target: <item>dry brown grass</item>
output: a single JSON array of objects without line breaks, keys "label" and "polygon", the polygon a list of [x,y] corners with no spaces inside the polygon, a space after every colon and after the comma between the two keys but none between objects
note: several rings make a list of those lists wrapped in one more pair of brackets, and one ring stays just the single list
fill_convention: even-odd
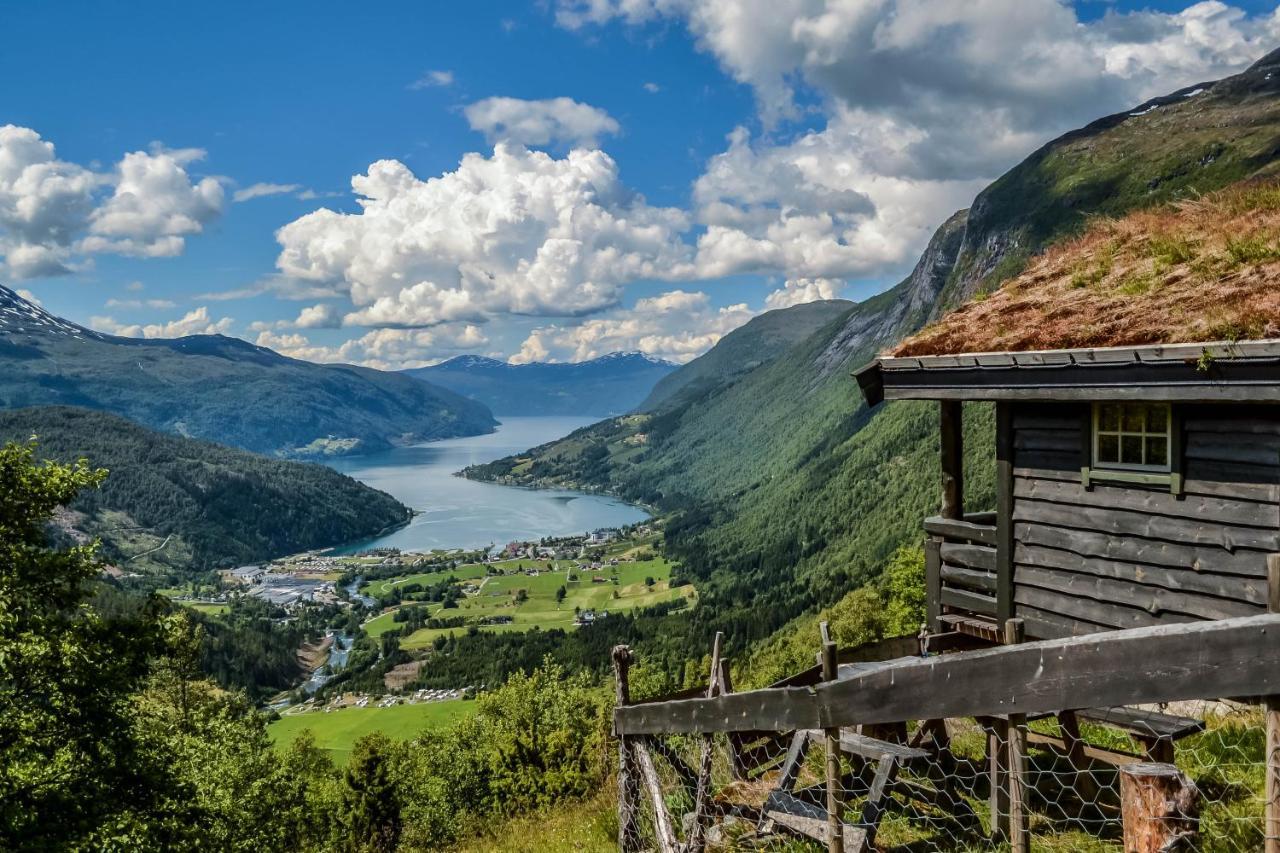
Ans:
[{"label": "dry brown grass", "polygon": [[1253,339],[1280,336],[1280,183],[1246,183],[1194,200],[1132,213],[1122,218],[1095,221],[1080,237],[1055,245],[1032,261],[1028,269],[993,293],[974,300],[903,341],[889,354],[898,356]]}]

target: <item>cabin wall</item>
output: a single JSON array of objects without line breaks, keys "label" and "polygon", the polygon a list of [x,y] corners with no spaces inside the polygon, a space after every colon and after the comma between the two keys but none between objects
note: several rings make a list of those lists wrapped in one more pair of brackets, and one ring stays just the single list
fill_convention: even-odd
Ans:
[{"label": "cabin wall", "polygon": [[1028,403],[1013,405],[1013,593],[1015,614],[1025,620],[1029,636],[1044,638],[1176,622],[1260,614],[1267,607],[1266,554],[1280,551],[1280,406],[1254,405],[1174,406],[1175,428],[1181,424],[1184,495],[1172,496],[1168,487],[1095,482],[1089,490],[1081,485],[1081,466],[1086,465],[1091,413],[1088,405]]}]

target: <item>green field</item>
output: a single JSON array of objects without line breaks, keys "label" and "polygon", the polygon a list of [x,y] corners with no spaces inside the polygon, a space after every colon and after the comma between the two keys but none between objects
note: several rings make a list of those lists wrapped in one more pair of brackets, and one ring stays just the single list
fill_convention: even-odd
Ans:
[{"label": "green field", "polygon": [[486,567],[479,564],[467,564],[454,569],[401,576],[371,582],[361,587],[361,593],[373,597],[379,597],[389,594],[394,587],[417,583],[427,586],[455,577],[461,580],[469,580],[483,577],[486,573]]},{"label": "green field", "polygon": [[424,730],[444,728],[474,713],[477,706],[474,701],[450,700],[437,702],[397,705],[386,708],[371,707],[342,709],[329,712],[317,711],[285,715],[268,726],[268,732],[278,748],[285,749],[305,730],[311,730],[319,747],[327,751],[336,764],[344,765],[356,740],[369,733],[379,731],[394,739],[409,740]]},{"label": "green field", "polygon": [[184,602],[182,604],[186,607],[208,615],[221,615],[227,612],[230,608],[229,604],[221,603],[193,602]]},{"label": "green field", "polygon": [[[574,629],[575,609],[617,612],[627,612],[683,597],[692,600],[696,594],[690,584],[672,590],[668,582],[672,568],[665,559],[657,559],[623,563],[594,572],[572,569],[578,580],[568,581],[572,563],[558,560],[554,572],[545,571],[545,562],[523,564],[544,567],[536,577],[520,573],[489,576],[484,580],[479,593],[459,601],[456,609],[441,610],[438,604],[430,608],[430,616],[446,618],[460,616],[466,617],[469,625],[488,617],[511,616],[511,624],[478,626],[481,630],[501,632],[559,628],[569,630]],[[403,639],[401,645],[407,649],[425,648],[437,637],[465,629],[430,629],[424,628]],[[385,613],[365,625],[366,630],[377,635],[396,626],[391,613]],[[565,601],[556,603],[556,592],[563,585],[566,589]],[[517,602],[516,597],[521,588],[527,592],[527,601]],[[647,576],[655,579],[652,588],[644,584]],[[592,577],[604,578],[605,582],[593,584]],[[517,564],[502,565],[511,572]]]}]

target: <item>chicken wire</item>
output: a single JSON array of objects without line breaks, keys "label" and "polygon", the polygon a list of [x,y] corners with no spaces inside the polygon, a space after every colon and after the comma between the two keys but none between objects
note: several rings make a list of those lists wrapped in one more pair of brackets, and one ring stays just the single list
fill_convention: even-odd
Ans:
[{"label": "chicken wire", "polygon": [[[1172,763],[1180,773],[1178,807],[1159,819],[1167,850],[1252,851],[1263,849],[1266,743],[1263,707],[1226,700],[1200,700],[1137,708],[1038,715],[1035,719],[959,718],[840,730],[838,812],[844,828],[845,850],[976,851],[1012,849],[1011,829],[1026,825],[1026,849],[1038,851],[1109,851],[1126,849],[1122,802],[1122,767]],[[681,850],[826,850],[828,731],[784,732],[626,737],[636,775],[635,819],[620,826],[619,845],[627,851],[664,851],[662,824],[668,825],[667,840]],[[1010,785],[1021,787],[1025,825],[1010,817]],[[704,763],[710,767],[708,791],[699,817],[697,789]],[[1024,759],[1009,770],[1011,731]],[[654,774],[643,773],[642,749]]]}]

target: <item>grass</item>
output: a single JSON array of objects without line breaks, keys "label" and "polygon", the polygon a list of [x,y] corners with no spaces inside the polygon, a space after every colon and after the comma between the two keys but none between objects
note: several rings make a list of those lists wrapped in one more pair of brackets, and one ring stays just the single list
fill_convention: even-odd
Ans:
[{"label": "grass", "polygon": [[194,602],[182,602],[183,606],[207,615],[221,615],[229,611],[230,608],[228,604],[222,603]]},{"label": "grass", "polygon": [[1274,183],[1236,185],[1200,198],[1137,211],[1116,219],[1096,218],[1081,235],[1053,246],[1030,263],[1025,271],[988,297],[974,300],[897,345],[892,354],[902,356],[989,351],[1197,342],[1280,336],[1280,186]]},{"label": "grass", "polygon": [[420,573],[374,581],[364,585],[360,591],[365,595],[378,598],[390,594],[395,587],[415,583],[427,586],[455,577],[461,580],[469,580],[483,577],[486,573],[486,567],[479,564],[466,564],[457,568],[432,572]]},{"label": "grass", "polygon": [[[670,587],[671,564],[661,557],[650,560],[621,563],[617,566],[605,566],[597,572],[579,570],[567,561],[559,561],[554,572],[541,568],[537,577],[515,573],[488,577],[477,595],[460,600],[456,609],[440,610],[438,604],[430,609],[431,616],[448,617],[462,616],[482,630],[500,632],[559,629],[572,630],[575,626],[575,607],[581,610],[631,611],[680,598],[694,598],[693,586]],[[419,649],[430,645],[437,638],[460,630],[422,628],[403,640],[401,644],[405,649]],[[396,625],[388,612],[365,626],[380,633]],[[485,626],[478,624],[485,618],[511,616],[511,623]],[[557,603],[555,594],[562,585],[566,591],[564,600]],[[523,601],[517,600],[521,589],[528,597]],[[593,583],[595,577],[605,578],[607,582]],[[652,587],[646,584],[647,577],[654,580]],[[526,563],[545,568],[545,563]]]},{"label": "grass", "polygon": [[385,708],[346,708],[329,712],[317,711],[284,715],[267,728],[278,749],[285,749],[305,730],[311,730],[318,746],[326,751],[338,766],[344,766],[355,742],[364,735],[379,731],[394,739],[408,741],[424,730],[445,728],[475,712],[476,702],[463,700],[397,705]]},{"label": "grass", "polygon": [[610,780],[600,786],[600,793],[586,801],[562,803],[546,811],[494,823],[488,830],[461,842],[454,848],[462,853],[580,853],[610,853],[617,850],[616,781]]}]

